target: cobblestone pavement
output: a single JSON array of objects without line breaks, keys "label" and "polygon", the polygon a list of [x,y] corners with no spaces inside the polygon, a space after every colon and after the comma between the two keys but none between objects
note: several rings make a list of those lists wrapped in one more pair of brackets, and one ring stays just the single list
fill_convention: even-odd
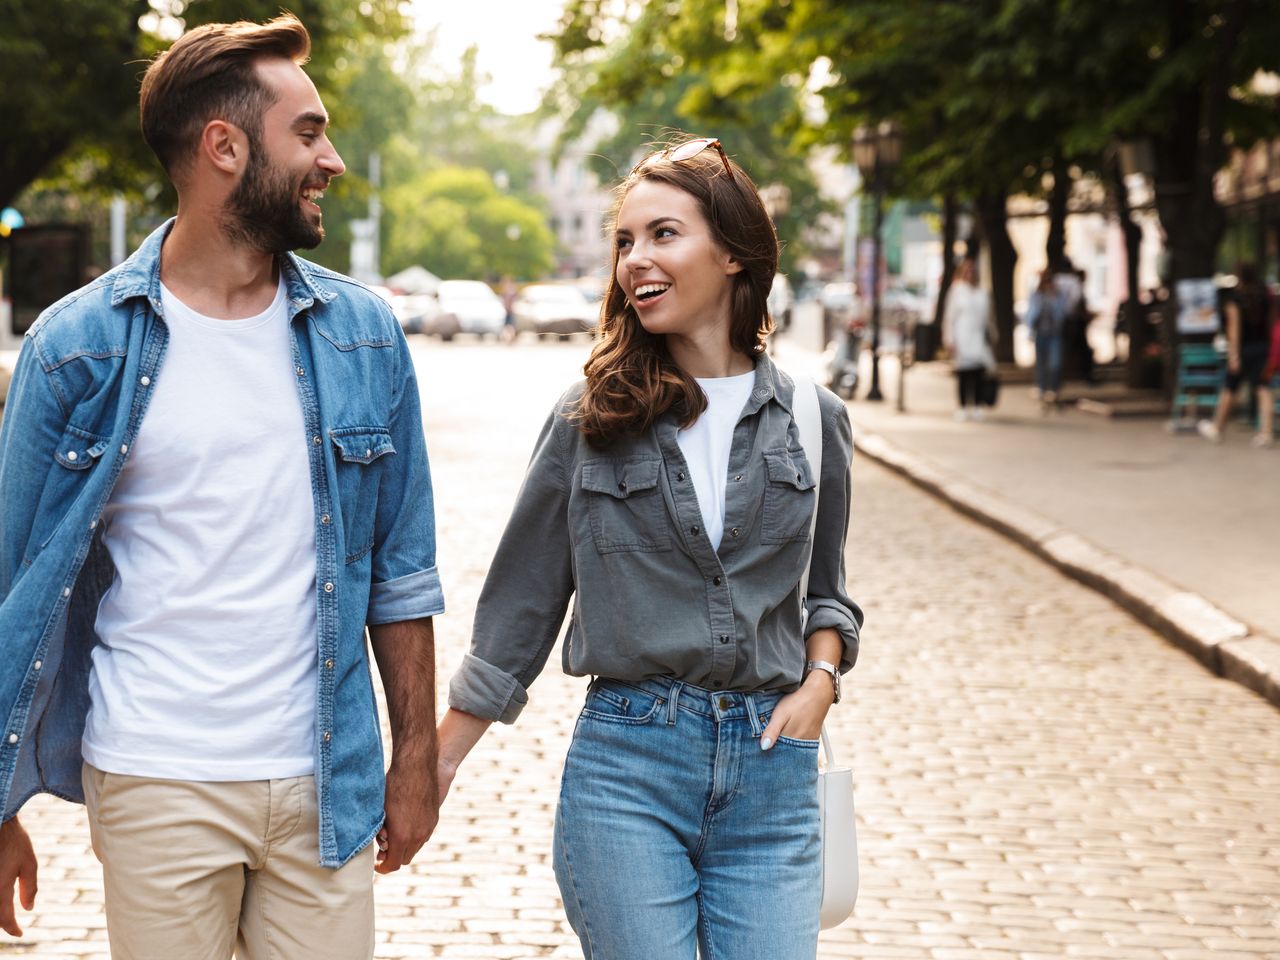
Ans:
[{"label": "cobblestone pavement", "polygon": [[[1238,960],[1280,957],[1280,715],[1260,698],[1207,672],[1102,599],[867,461],[856,463],[858,504],[848,553],[851,592],[868,612],[863,656],[830,723],[838,752],[856,767],[863,889],[854,919],[823,936],[820,957],[916,960],[1047,960],[1061,958],[1140,960]],[[559,769],[585,682],[560,675],[554,655],[517,727],[494,729],[460,772],[435,840],[409,870],[377,880],[379,957],[574,958],[582,956],[560,910],[548,852]],[[450,612],[438,622],[442,690],[466,647],[470,610],[539,425],[584,358],[583,345],[432,344],[418,348],[441,531],[440,558]],[[41,797],[26,814],[42,861],[40,903],[22,944],[0,944],[0,957],[106,957],[99,882],[80,808]]]}]

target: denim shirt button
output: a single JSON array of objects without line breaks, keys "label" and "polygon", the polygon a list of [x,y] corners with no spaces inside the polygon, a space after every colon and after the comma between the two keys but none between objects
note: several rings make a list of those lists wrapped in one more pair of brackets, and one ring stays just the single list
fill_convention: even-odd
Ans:
[{"label": "denim shirt button", "polygon": [[700,532],[700,528],[696,525],[695,525],[690,528],[691,535],[696,535]]},{"label": "denim shirt button", "polygon": [[621,481],[617,484],[619,491],[626,492],[627,488],[627,485],[625,481]]},{"label": "denim shirt button", "polygon": [[334,660],[330,658],[325,660],[324,665],[326,670],[332,670],[334,667]]},{"label": "denim shirt button", "polygon": [[722,583],[722,579],[719,575],[713,578],[713,584],[719,587]]},{"label": "denim shirt button", "polygon": [[122,455],[127,454],[129,448],[127,444],[122,444],[120,448],[120,452]]},{"label": "denim shirt button", "polygon": [[325,731],[323,735],[323,742],[327,743],[331,741],[331,734],[329,731]]},{"label": "denim shirt button", "polygon": [[36,660],[33,664],[33,668],[35,671],[39,671],[42,669],[43,663],[41,660]]},{"label": "denim shirt button", "polygon": [[313,445],[320,445],[322,441],[320,435],[315,435],[312,439]]},{"label": "denim shirt button", "polygon": [[16,744],[19,739],[18,735],[15,733],[11,733],[8,738],[9,744]]},{"label": "denim shirt button", "polygon": [[62,592],[63,597],[69,597],[71,594],[71,587],[64,587],[63,594]]},{"label": "denim shirt button", "polygon": [[151,383],[151,377],[143,375],[139,381],[140,385],[144,387],[148,387]]},{"label": "denim shirt button", "polygon": [[73,462],[77,460],[78,456],[76,451],[73,450],[66,453],[66,457],[68,460]]},{"label": "denim shirt button", "polygon": [[738,537],[740,532],[740,528],[735,527],[730,530],[731,537],[736,538]]},{"label": "denim shirt button", "polygon": [[305,376],[305,371],[303,367],[299,366],[296,369],[297,376],[301,377]]},{"label": "denim shirt button", "polygon": [[676,477],[677,481],[683,482],[686,477],[685,473],[679,472]]},{"label": "denim shirt button", "polygon": [[739,474],[734,476],[734,481],[737,482],[741,482],[743,479],[743,475]]},{"label": "denim shirt button", "polygon": [[326,582],[323,586],[324,591],[327,593],[332,593],[334,589],[334,584],[331,582]]},{"label": "denim shirt button", "polygon": [[323,514],[319,521],[323,524],[328,524],[331,522],[331,518],[329,514]]},{"label": "denim shirt button", "polygon": [[721,644],[727,644],[730,639],[728,635],[722,635],[718,638]]}]

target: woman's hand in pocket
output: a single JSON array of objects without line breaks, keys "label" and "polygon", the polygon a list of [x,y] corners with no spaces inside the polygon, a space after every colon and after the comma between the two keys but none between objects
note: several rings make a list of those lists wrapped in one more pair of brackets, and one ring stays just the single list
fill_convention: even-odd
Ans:
[{"label": "woman's hand in pocket", "polygon": [[780,735],[795,739],[816,740],[820,737],[822,726],[834,699],[834,689],[829,675],[815,669],[797,690],[783,697],[777,702],[769,722],[761,738],[761,750],[768,750],[775,744]]}]

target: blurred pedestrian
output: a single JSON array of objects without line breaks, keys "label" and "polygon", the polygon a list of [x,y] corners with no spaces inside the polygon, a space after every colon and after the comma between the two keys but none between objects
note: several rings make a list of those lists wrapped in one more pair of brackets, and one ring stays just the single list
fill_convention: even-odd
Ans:
[{"label": "blurred pedestrian", "polygon": [[1035,350],[1035,380],[1041,412],[1057,407],[1061,387],[1063,338],[1066,311],[1062,296],[1058,291],[1051,273],[1046,269],[1042,274],[1028,304],[1024,320],[1033,339]]},{"label": "blurred pedestrian", "polygon": [[[1264,370],[1268,366],[1273,308],[1268,291],[1262,282],[1256,264],[1241,261],[1236,268],[1237,285],[1224,294],[1223,311],[1226,323],[1226,375],[1224,385],[1218,397],[1214,420],[1201,420],[1197,426],[1201,435],[1214,442],[1221,442],[1231,415],[1236,394],[1242,386],[1247,384],[1260,409],[1264,406],[1270,409],[1273,403]],[[1260,429],[1253,439],[1254,445],[1269,445],[1272,441],[1269,421],[1265,431]]]},{"label": "blurred pedestrian", "polygon": [[517,287],[511,276],[505,274],[501,281],[499,293],[505,312],[501,337],[507,344],[515,344],[517,333],[515,323],[514,304],[517,294]]},{"label": "blurred pedestrian", "polygon": [[1096,383],[1095,358],[1088,336],[1088,330],[1093,318],[1085,295],[1086,273],[1083,269],[1071,267],[1067,273],[1059,274],[1056,279],[1064,294],[1065,314],[1063,336],[1063,369],[1065,378],[1081,379],[1090,384]]},{"label": "blurred pedestrian", "polygon": [[[329,137],[326,109],[305,71],[311,40],[302,22],[287,14],[267,23],[204,24],[179,37],[144,73],[140,95],[141,130],[175,186],[180,210],[123,263],[45,311],[26,334],[0,432],[0,711],[8,719],[0,749],[0,927],[16,936],[13,881],[27,910],[35,899],[36,856],[16,813],[38,791],[86,803],[92,847],[103,867],[107,933],[113,958],[360,960],[374,953],[373,871],[389,873],[410,860],[432,832],[437,816],[432,616],[443,610],[419,392],[406,342],[388,306],[365,286],[293,255],[323,241],[323,191],[345,168]],[[385,774],[365,629],[384,682],[393,737],[390,771]]]},{"label": "blurred pedestrian", "polygon": [[957,379],[958,403],[955,419],[982,419],[980,392],[984,376],[996,366],[990,344],[991,303],[989,295],[976,284],[976,265],[971,258],[964,258],[958,265],[947,295],[943,319],[943,341],[950,355],[952,367]]},{"label": "blurred pedestrian", "polygon": [[[565,766],[555,827],[554,866],[567,913],[588,960],[723,957],[739,960],[815,960],[822,879],[815,772],[819,732],[856,654],[862,613],[845,592],[843,555],[849,512],[850,423],[843,402],[821,388],[822,463],[807,461],[793,416],[797,387],[763,352],[771,325],[766,304],[779,250],[769,217],[745,171],[726,156],[717,139],[687,141],[647,156],[621,184],[615,209],[614,271],[585,382],[572,387],[552,410],[479,599],[470,654],[450,686],[450,708],[440,726],[443,786],[492,721],[514,722],[550,652],[569,602],[574,601],[563,665],[571,675],[593,676]],[[809,556],[813,562],[806,596],[799,583]]]}]

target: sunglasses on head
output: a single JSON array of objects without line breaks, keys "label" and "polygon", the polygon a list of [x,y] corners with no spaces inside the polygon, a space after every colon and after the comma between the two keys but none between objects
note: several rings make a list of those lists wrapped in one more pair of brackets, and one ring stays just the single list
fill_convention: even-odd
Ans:
[{"label": "sunglasses on head", "polygon": [[[731,181],[737,182],[719,138],[697,138],[667,149],[657,154],[673,162],[680,162],[690,160],[712,146],[717,150],[722,161],[725,173]],[[636,168],[642,167],[649,157]]]}]

